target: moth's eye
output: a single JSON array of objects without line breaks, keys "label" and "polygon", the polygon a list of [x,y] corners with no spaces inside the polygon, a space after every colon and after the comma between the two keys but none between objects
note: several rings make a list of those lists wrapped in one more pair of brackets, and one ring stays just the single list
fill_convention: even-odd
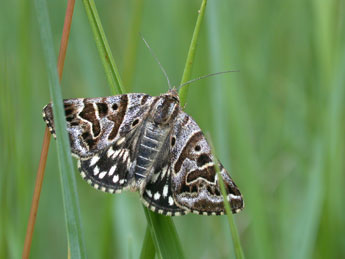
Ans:
[{"label": "moth's eye", "polygon": [[174,137],[172,137],[171,140],[171,146],[174,146],[176,142],[176,138]]},{"label": "moth's eye", "polygon": [[199,152],[201,149],[202,148],[198,145],[196,145],[194,149],[195,149],[196,152]]},{"label": "moth's eye", "polygon": [[112,108],[114,111],[118,109],[118,105],[116,103],[112,105]]},{"label": "moth's eye", "polygon": [[135,119],[132,123],[132,125],[133,127],[137,125],[139,123],[139,119]]}]

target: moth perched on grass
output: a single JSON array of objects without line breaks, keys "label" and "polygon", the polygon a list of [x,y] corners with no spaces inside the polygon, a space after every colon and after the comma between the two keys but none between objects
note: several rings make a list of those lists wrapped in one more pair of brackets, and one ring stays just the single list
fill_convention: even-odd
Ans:
[{"label": "moth perched on grass", "polygon": [[[139,191],[143,203],[153,211],[170,216],[187,214],[191,212],[206,215],[219,215],[224,214],[224,206],[215,167],[216,162],[220,170],[220,174],[226,186],[227,196],[232,212],[236,213],[242,210],[244,205],[241,193],[221,163],[212,155],[211,150],[200,128],[194,120],[182,110],[179,101],[179,97],[175,89],[171,89],[166,93],[156,97],[141,93],[133,93],[100,98],[88,98],[66,99],[64,103],[67,125],[72,154],[78,158],[79,169],[83,178],[96,189],[111,193],[118,193],[124,190]],[[55,136],[52,103],[44,107],[43,116],[51,132]]]}]

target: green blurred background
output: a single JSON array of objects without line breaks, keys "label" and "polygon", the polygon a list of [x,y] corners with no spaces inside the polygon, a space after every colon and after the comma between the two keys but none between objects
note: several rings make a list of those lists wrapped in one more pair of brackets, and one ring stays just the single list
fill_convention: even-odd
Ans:
[{"label": "green blurred background", "polygon": [[[345,130],[345,1],[339,0],[242,1],[226,0],[209,0],[199,41],[193,77],[230,69],[241,72],[204,79],[193,84],[190,88],[186,110],[198,123],[205,132],[210,132],[219,158],[229,171],[242,192],[246,203],[244,211],[235,216],[244,252],[247,258],[345,258]],[[0,252],[0,258],[21,258],[45,125],[41,116],[42,107],[50,101],[46,66],[44,62],[34,4],[26,0],[15,0],[2,2],[0,13]],[[98,0],[97,7],[114,56],[129,92],[144,92],[155,96],[168,90],[167,82],[153,58],[138,35],[139,31],[143,34],[167,71],[174,86],[179,84],[201,0],[180,1],[128,0],[109,1]],[[135,258],[139,256],[147,224],[138,195],[134,193],[111,195],[94,190],[78,176],[77,181],[82,221],[88,258]],[[63,98],[108,96],[110,92],[82,2],[77,0],[73,20],[62,85]],[[66,258],[67,242],[55,143],[52,139],[33,240],[31,258]],[[233,258],[231,239],[226,217],[187,216],[173,218],[187,258]],[[48,1],[56,54],[60,44],[66,1]]]}]

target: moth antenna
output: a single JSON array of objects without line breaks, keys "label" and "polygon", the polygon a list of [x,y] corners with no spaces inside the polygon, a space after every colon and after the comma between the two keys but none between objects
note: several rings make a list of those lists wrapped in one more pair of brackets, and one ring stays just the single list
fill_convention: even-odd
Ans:
[{"label": "moth antenna", "polygon": [[228,71],[223,71],[209,74],[193,79],[186,82],[179,86],[177,89],[179,89],[184,86],[199,80],[209,77],[222,74],[234,72],[239,72],[239,70],[226,70]]},{"label": "moth antenna", "polygon": [[172,89],[170,82],[170,81],[167,74],[165,70],[161,64],[157,57],[151,48],[148,43],[145,39],[141,33],[139,33],[147,48],[148,48],[155,60],[158,64],[160,68],[167,80],[169,88],[169,90]]}]

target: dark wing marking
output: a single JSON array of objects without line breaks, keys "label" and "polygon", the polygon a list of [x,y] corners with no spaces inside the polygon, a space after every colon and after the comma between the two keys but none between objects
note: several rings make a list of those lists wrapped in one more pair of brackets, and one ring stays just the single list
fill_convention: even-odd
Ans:
[{"label": "dark wing marking", "polygon": [[[149,108],[154,98],[144,94],[129,94],[102,98],[76,99],[69,99],[64,101],[66,118],[72,153],[79,159],[78,166],[82,177],[95,188],[104,191],[113,193],[129,188],[136,189],[135,180],[133,176],[133,162],[136,156],[136,139],[141,130],[144,121],[149,111]],[[54,134],[54,122],[52,109],[52,105],[48,104],[44,109],[43,117],[52,133]]]},{"label": "dark wing marking", "polygon": [[172,188],[171,173],[171,167],[168,165],[166,165],[162,168],[158,168],[152,176],[149,182],[147,182],[143,191],[141,195],[144,205],[151,209],[152,211],[169,216],[183,215],[189,212],[189,211],[179,207],[175,201]]},{"label": "dark wing marking", "polygon": [[108,147],[107,149],[103,150],[89,158],[80,160],[78,162],[78,166],[82,177],[95,188],[105,192],[115,193],[131,188],[134,192],[137,188],[133,171],[135,166],[133,162],[136,156],[135,151],[135,138],[140,129],[141,128],[136,128],[125,137],[127,138],[121,138],[116,142]]},{"label": "dark wing marking", "polygon": [[172,191],[171,170],[172,170],[170,162],[171,144],[172,143],[170,134],[169,134],[163,144],[157,157],[152,166],[152,171],[149,172],[146,177],[145,182],[141,185],[140,192],[144,205],[151,209],[152,211],[169,216],[180,215],[186,214],[188,211],[179,207],[174,200],[174,196]]},{"label": "dark wing marking", "polygon": [[209,146],[200,128],[190,116],[183,112],[181,112],[178,117],[173,130],[173,136],[176,136],[176,144],[172,150],[171,163],[173,167],[172,176],[172,183],[174,199],[179,206],[194,213],[206,215],[217,215],[224,214],[224,209],[223,198],[220,191],[219,183],[214,165],[217,163],[221,171],[220,173],[226,187],[227,197],[233,213],[236,213],[243,209],[244,205],[242,195],[233,181],[227,172],[219,162],[213,157]]},{"label": "dark wing marking", "polygon": [[[132,123],[141,124],[136,119],[144,117],[148,111],[154,98],[145,94],[127,94],[100,98],[81,98],[64,100],[65,111],[67,124],[67,130],[69,134],[72,154],[83,159],[90,158],[101,150],[105,149],[126,135],[132,128]],[[44,107],[43,114],[44,119],[50,129],[51,133],[55,135],[53,114],[51,103]]]}]

